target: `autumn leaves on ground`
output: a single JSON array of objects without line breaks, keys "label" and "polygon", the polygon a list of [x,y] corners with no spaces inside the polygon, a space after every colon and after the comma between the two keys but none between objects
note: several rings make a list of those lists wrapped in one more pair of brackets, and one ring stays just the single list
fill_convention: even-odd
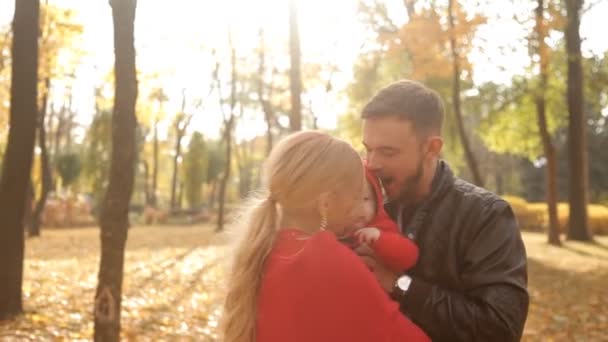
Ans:
[{"label": "autumn leaves on ground", "polygon": [[[221,238],[213,234],[213,228],[206,226],[158,226],[154,227],[135,227],[130,230],[126,256],[122,317],[122,336],[124,340],[169,340],[218,341],[217,328],[221,310],[226,248]],[[0,341],[52,340],[90,340],[93,329],[92,312],[98,265],[99,231],[94,227],[72,230],[47,230],[41,239],[32,239],[27,242],[24,282],[25,315],[14,321],[0,323]],[[608,298],[605,294],[608,277],[608,237],[598,237],[595,244],[565,242],[563,249],[546,245],[544,234],[524,233],[529,259],[531,306],[523,341],[608,341]]]}]

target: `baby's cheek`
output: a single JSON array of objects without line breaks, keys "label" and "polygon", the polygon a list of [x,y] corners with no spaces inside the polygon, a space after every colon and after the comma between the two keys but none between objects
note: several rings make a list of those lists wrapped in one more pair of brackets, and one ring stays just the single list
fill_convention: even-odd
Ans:
[{"label": "baby's cheek", "polygon": [[372,220],[375,216],[375,209],[373,203],[369,202],[366,202],[364,206],[365,218],[366,222],[368,222]]}]

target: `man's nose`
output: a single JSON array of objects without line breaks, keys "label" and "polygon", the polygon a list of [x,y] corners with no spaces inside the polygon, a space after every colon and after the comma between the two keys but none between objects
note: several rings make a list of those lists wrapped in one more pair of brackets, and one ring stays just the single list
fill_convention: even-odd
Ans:
[{"label": "man's nose", "polygon": [[382,167],[377,157],[375,152],[372,151],[367,153],[367,166],[370,170],[375,171],[379,171]]}]

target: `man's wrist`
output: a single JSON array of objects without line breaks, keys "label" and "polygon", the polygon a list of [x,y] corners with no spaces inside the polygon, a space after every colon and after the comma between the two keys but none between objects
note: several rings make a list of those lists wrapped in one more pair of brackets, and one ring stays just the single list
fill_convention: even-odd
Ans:
[{"label": "man's wrist", "polygon": [[397,300],[395,301],[401,302],[408,291],[412,283],[412,279],[409,275],[405,274],[400,274],[394,281],[392,289],[390,293],[392,299]]},{"label": "man's wrist", "polygon": [[393,274],[390,278],[388,278],[386,283],[382,284],[383,287],[387,293],[392,294],[394,291],[397,280],[403,275],[398,273],[397,274]]}]

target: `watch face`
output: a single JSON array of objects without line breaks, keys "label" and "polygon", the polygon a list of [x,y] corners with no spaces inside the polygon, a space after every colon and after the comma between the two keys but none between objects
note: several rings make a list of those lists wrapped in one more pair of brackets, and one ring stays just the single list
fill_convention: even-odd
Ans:
[{"label": "watch face", "polygon": [[403,291],[407,291],[412,281],[411,277],[404,275],[399,278],[397,282],[397,286]]}]

